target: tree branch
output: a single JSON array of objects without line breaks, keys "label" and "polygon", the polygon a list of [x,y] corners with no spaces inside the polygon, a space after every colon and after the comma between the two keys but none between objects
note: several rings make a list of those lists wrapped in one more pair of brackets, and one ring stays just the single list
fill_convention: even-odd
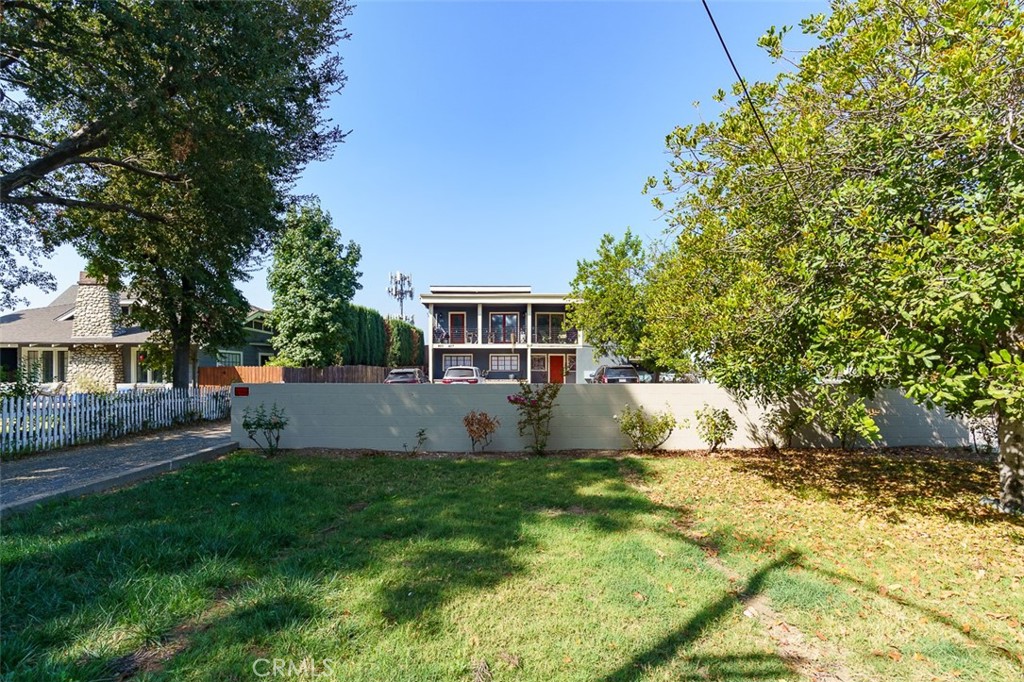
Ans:
[{"label": "tree branch", "polygon": [[0,132],[0,138],[6,138],[24,142],[49,149],[53,149],[53,146],[43,141],[37,140],[21,135],[13,133]]},{"label": "tree branch", "polygon": [[165,216],[151,212],[143,211],[125,205],[102,202],[89,201],[53,196],[25,196],[11,197],[7,196],[3,198],[3,203],[26,206],[49,205],[56,205],[71,208],[80,208],[108,212],[123,213],[149,221],[166,224],[169,222]]},{"label": "tree branch", "polygon": [[121,161],[105,157],[94,157],[82,156],[68,161],[65,165],[80,164],[97,164],[114,166],[146,176],[170,182],[182,182],[186,177],[182,174],[166,173],[148,169],[131,163],[127,161]]},{"label": "tree branch", "polygon": [[80,128],[65,140],[51,148],[50,152],[15,170],[0,177],[0,203],[17,203],[12,200],[11,193],[42,178],[49,173],[85,153],[104,147],[109,141],[108,125],[106,121],[93,121]]}]

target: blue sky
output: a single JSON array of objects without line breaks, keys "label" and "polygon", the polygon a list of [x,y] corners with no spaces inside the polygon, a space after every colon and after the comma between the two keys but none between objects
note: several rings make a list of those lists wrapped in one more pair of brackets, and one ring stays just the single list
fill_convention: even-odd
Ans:
[{"label": "blue sky", "polygon": [[[664,137],[674,126],[716,117],[719,107],[710,96],[735,80],[699,1],[617,2],[362,0],[347,24],[353,37],[339,46],[349,80],[328,114],[351,134],[330,160],[307,167],[295,190],[319,196],[345,238],[362,246],[362,286],[354,302],[397,315],[398,304],[386,294],[389,271],[411,272],[417,295],[433,284],[530,284],[535,292],[565,292],[575,273],[577,260],[592,257],[603,233],[622,234],[628,226],[641,235],[659,237],[664,224],[641,190],[648,175],[660,176],[665,166]],[[802,17],[826,9],[822,1],[752,2],[713,0],[710,5],[743,75],[749,80],[768,79],[781,69],[756,46],[756,40],[770,25],[797,25]],[[46,265],[58,277],[58,291],[74,282],[83,263],[71,248],[61,249]],[[241,287],[253,305],[270,307],[263,269]],[[24,290],[33,306],[44,305],[56,294]],[[405,303],[422,327],[427,321],[422,305]]]}]

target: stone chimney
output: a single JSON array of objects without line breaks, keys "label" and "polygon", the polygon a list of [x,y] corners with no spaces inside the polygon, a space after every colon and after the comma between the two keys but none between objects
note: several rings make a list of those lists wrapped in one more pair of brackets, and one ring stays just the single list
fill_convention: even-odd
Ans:
[{"label": "stone chimney", "polygon": [[[106,284],[81,272],[79,277],[72,331],[72,338],[91,339],[112,338],[122,331],[117,322],[120,314],[120,298],[118,292],[110,290]],[[86,341],[86,345],[74,345],[69,354],[67,378],[74,391],[110,391],[115,389],[116,384],[124,380],[124,364],[120,348],[112,344],[90,344]]]},{"label": "stone chimney", "polygon": [[95,278],[90,277],[84,272],[80,272],[72,331],[72,337],[98,338],[114,336],[122,331],[117,322],[120,314],[120,298],[118,292],[110,290],[106,284]]}]

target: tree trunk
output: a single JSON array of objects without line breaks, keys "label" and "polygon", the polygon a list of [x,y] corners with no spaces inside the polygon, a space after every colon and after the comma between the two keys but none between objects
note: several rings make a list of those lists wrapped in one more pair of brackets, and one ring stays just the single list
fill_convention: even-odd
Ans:
[{"label": "tree trunk", "polygon": [[997,418],[998,438],[1000,457],[1000,509],[1005,512],[1024,511],[1024,422],[999,414]]},{"label": "tree trunk", "polygon": [[173,355],[172,382],[174,388],[188,388],[190,383],[191,347],[190,341],[186,338],[184,341],[174,338],[172,351]]},{"label": "tree trunk", "polygon": [[188,277],[182,276],[181,281],[181,297],[176,323],[171,325],[169,330],[170,340],[172,347],[172,384],[174,388],[188,388],[190,383],[190,366],[193,331],[195,320],[190,298],[195,289],[193,282]]}]

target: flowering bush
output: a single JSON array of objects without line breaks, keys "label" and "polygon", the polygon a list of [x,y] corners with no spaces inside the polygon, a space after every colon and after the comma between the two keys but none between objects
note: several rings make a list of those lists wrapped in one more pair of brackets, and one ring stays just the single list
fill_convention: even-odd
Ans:
[{"label": "flowering bush", "polygon": [[654,450],[666,441],[678,424],[674,416],[668,411],[657,413],[647,413],[641,405],[635,410],[626,405],[621,414],[614,417],[619,424],[620,431],[632,442],[634,449],[644,452]]},{"label": "flowering bush", "polygon": [[472,450],[475,452],[477,446],[481,446],[481,451],[485,450],[490,443],[494,433],[500,425],[500,421],[496,418],[485,412],[480,412],[472,411],[464,417],[464,425],[472,444]]},{"label": "flowering bush", "polygon": [[[289,423],[283,409],[274,404],[268,414],[264,404],[260,403],[258,407],[247,406],[243,412],[243,421],[242,425],[248,436],[265,454],[271,455],[276,452],[281,435],[281,430]],[[257,435],[263,435],[263,444],[257,439]]]},{"label": "flowering bush", "polygon": [[533,442],[526,448],[535,454],[543,454],[550,434],[550,423],[555,405],[555,401],[561,388],[561,384],[544,384],[537,388],[530,384],[520,380],[520,392],[507,396],[507,400],[516,407],[520,417],[518,424],[518,431],[521,436],[529,435]]}]

